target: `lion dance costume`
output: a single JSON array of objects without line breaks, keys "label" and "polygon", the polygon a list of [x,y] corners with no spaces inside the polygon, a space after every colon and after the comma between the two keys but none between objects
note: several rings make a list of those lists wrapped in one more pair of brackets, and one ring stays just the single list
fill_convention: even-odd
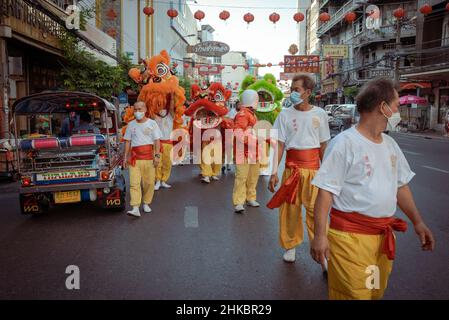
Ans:
[{"label": "lion dance costume", "polygon": [[[173,142],[171,139],[171,134],[173,130],[183,128],[183,116],[185,109],[184,105],[185,99],[185,90],[179,85],[179,81],[170,68],[170,58],[166,50],[162,50],[160,54],[143,60],[141,68],[133,68],[129,70],[129,76],[140,86],[140,92],[138,97],[138,101],[144,101],[147,107],[147,117],[156,120],[162,132],[163,136],[161,140],[162,157],[159,166],[156,171],[156,190],[158,187],[158,182],[166,182],[170,176],[172,164],[172,156]],[[133,121],[132,110],[125,112],[125,122]],[[126,128],[126,126],[123,130],[123,135]]]},{"label": "lion dance costume", "polygon": [[217,181],[221,170],[223,160],[224,138],[224,130],[232,128],[232,122],[224,116],[229,112],[225,105],[226,101],[230,98],[232,92],[226,89],[219,83],[212,83],[209,88],[203,90],[197,85],[192,85],[191,91],[193,100],[192,104],[185,110],[185,115],[191,117],[189,128],[191,141],[201,143],[201,149],[193,144],[195,156],[199,156],[198,151],[201,151],[200,168],[203,182],[209,183],[211,178]]}]

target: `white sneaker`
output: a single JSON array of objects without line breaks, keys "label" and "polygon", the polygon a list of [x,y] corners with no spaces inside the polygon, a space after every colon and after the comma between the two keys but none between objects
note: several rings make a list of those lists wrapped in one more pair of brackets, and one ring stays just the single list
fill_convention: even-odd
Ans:
[{"label": "white sneaker", "polygon": [[164,188],[168,189],[171,188],[171,185],[170,185],[163,181],[160,185]]},{"label": "white sneaker", "polygon": [[148,204],[144,204],[143,207],[144,212],[147,213],[153,212],[152,211],[152,210],[149,206]]},{"label": "white sneaker", "polygon": [[235,208],[235,212],[238,213],[243,213],[244,211],[245,210],[243,205],[239,204],[240,205],[236,205]]},{"label": "white sneaker", "polygon": [[212,180],[217,181],[221,180],[220,179],[220,177],[216,176],[212,176]]},{"label": "white sneaker", "polygon": [[283,260],[287,262],[294,262],[296,258],[296,252],[295,248],[287,250],[286,251],[283,256]]},{"label": "white sneaker", "polygon": [[209,184],[210,182],[210,178],[208,177],[204,177],[200,180],[203,182]]},{"label": "white sneaker", "polygon": [[138,206],[134,206],[132,210],[128,211],[127,214],[130,215],[137,217],[141,217],[140,211]]},{"label": "white sneaker", "polygon": [[247,204],[252,207],[259,207],[260,205],[257,201],[253,200],[249,200],[251,201],[247,201]]},{"label": "white sneaker", "polygon": [[154,189],[155,191],[159,190],[161,185],[160,181],[157,181],[155,184]]}]

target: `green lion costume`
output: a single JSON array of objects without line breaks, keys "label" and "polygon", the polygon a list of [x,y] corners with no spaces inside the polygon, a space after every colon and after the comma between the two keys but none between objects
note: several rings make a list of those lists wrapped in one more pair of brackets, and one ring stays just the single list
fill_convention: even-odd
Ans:
[{"label": "green lion costume", "polygon": [[255,77],[249,75],[245,77],[242,83],[241,90],[238,95],[241,96],[242,92],[248,89],[255,90],[258,94],[259,98],[259,102],[258,106],[256,110],[256,115],[258,120],[265,120],[273,124],[277,116],[282,109],[281,102],[283,98],[283,94],[281,90],[276,86],[276,77],[272,74],[267,74],[261,79],[256,81]]}]

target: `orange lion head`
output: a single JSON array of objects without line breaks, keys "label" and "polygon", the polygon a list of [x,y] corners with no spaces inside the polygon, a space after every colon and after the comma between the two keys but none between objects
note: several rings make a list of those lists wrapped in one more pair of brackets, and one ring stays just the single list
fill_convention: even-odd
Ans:
[{"label": "orange lion head", "polygon": [[159,55],[143,60],[145,71],[141,72],[141,78],[139,78],[136,70],[130,69],[130,77],[134,80],[142,81],[142,87],[138,99],[145,102],[147,107],[147,116],[154,119],[156,115],[161,114],[164,109],[168,110],[171,104],[172,96],[174,100],[175,115],[174,124],[174,129],[180,128],[183,122],[182,115],[184,114],[185,90],[179,86],[179,81],[170,68],[170,58],[166,50],[162,50]]}]

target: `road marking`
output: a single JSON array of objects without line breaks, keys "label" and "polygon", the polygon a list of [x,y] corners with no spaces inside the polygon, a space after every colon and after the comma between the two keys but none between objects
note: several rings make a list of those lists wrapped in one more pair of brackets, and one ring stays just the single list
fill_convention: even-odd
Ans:
[{"label": "road marking", "polygon": [[449,174],[449,171],[448,171],[441,169],[428,166],[422,166],[422,167],[432,170],[444,173]]},{"label": "road marking", "polygon": [[198,216],[198,207],[194,206],[186,206],[185,208],[184,219],[184,223],[186,228],[197,228],[199,227]]},{"label": "road marking", "polygon": [[406,150],[403,150],[403,152],[408,154],[415,155],[423,155],[420,153],[418,153]]}]

